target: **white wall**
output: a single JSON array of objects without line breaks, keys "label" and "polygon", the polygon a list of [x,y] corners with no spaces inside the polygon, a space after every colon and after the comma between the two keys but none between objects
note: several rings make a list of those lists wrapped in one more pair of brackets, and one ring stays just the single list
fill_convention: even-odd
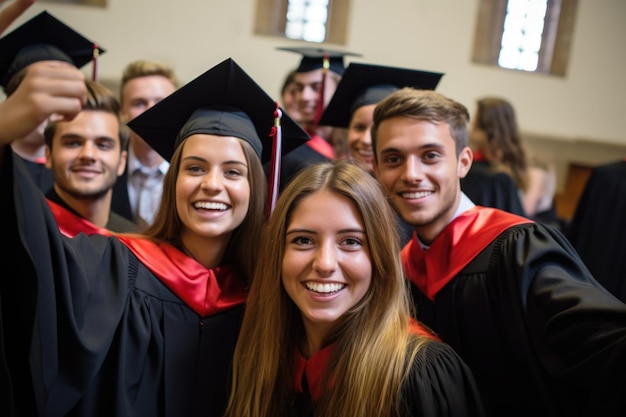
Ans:
[{"label": "white wall", "polygon": [[[515,104],[522,130],[538,135],[554,136],[573,141],[580,139],[626,145],[623,122],[626,118],[626,0],[580,0],[568,75],[562,78],[497,69],[471,63],[470,58],[478,0],[352,0],[348,45],[327,45],[364,54],[357,61],[446,72],[438,90],[464,103],[472,111],[476,99],[485,94],[497,94],[508,98]],[[297,55],[274,50],[276,46],[294,45],[298,43],[270,37],[253,35],[252,31],[256,0],[108,0],[107,8],[59,4],[39,0],[9,30],[45,9],[88,37],[100,43],[108,51],[100,59],[99,71],[101,80],[118,79],[124,66],[136,58],[156,59],[174,65],[182,81],[188,82],[225,58],[232,57],[272,95],[277,96],[283,75],[299,61]]]}]

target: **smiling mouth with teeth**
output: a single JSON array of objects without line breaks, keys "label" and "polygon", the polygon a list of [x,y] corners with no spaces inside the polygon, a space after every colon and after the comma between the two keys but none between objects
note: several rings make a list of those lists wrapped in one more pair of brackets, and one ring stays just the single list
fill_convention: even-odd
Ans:
[{"label": "smiling mouth with teeth", "polygon": [[198,208],[210,210],[218,210],[223,211],[228,209],[227,205],[223,203],[209,202],[199,202],[194,204],[194,208]]},{"label": "smiling mouth with teeth", "polygon": [[346,286],[345,284],[335,283],[326,283],[322,284],[318,283],[307,282],[306,285],[307,289],[314,292],[322,294],[330,294],[338,292]]},{"label": "smiling mouth with teeth", "polygon": [[419,192],[406,192],[402,193],[402,197],[408,199],[416,199],[423,198],[432,194],[432,192],[430,191],[423,191]]}]

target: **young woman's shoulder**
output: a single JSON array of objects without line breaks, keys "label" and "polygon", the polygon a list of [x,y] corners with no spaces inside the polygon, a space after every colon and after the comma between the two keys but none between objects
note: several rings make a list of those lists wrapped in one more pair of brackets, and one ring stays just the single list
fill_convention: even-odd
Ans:
[{"label": "young woman's shoulder", "polygon": [[451,416],[483,416],[484,412],[481,398],[472,373],[470,369],[454,350],[447,344],[429,337],[427,342],[422,344],[415,355],[409,375],[404,385],[402,403],[406,415]]}]

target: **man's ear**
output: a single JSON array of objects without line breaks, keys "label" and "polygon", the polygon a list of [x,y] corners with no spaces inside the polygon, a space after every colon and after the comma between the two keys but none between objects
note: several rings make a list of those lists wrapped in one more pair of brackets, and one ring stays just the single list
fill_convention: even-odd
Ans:
[{"label": "man's ear", "polygon": [[120,163],[119,167],[118,165],[117,176],[119,177],[123,175],[125,171],[126,167],[127,163],[126,165],[128,155],[128,151],[125,150],[121,152]]},{"label": "man's ear", "polygon": [[464,178],[467,174],[471,167],[473,160],[473,153],[470,147],[466,146],[460,153],[458,157],[457,174],[458,178]]},{"label": "man's ear", "polygon": [[46,168],[51,169],[52,169],[51,156],[51,151],[49,146],[47,144],[45,147],[45,164]]}]

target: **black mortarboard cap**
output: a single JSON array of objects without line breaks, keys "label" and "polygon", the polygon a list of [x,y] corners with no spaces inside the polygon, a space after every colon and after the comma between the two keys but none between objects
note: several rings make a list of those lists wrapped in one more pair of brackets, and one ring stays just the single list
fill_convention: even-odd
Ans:
[{"label": "black mortarboard cap", "polygon": [[376,104],[397,89],[405,87],[412,87],[418,89],[434,90],[444,74],[440,73],[395,67],[356,63],[351,63],[344,73],[330,102],[326,108],[319,122],[321,126],[348,127],[353,113],[359,107],[370,104]]},{"label": "black mortarboard cap", "polygon": [[323,58],[328,54],[329,65],[328,69],[340,75],[344,73],[345,68],[344,63],[344,56],[354,56],[358,57],[362,55],[354,53],[313,47],[279,47],[278,50],[286,51],[301,54],[302,56],[300,63],[296,70],[296,72],[300,73],[312,71],[318,69],[323,68]]},{"label": "black mortarboard cap", "polygon": [[0,84],[4,88],[14,75],[32,63],[47,60],[63,61],[73,64],[79,69],[95,57],[106,51],[47,12],[43,11],[0,39]]},{"label": "black mortarboard cap", "polygon": [[[272,154],[272,135],[276,103],[232,58],[228,58],[177,90],[129,122],[128,126],[155,149],[159,154],[169,161],[175,150],[184,139],[194,134],[208,134],[237,137],[246,141],[254,148],[263,163],[270,161]],[[286,154],[310,139],[309,135],[283,111],[281,120],[282,132],[282,154]]]}]

